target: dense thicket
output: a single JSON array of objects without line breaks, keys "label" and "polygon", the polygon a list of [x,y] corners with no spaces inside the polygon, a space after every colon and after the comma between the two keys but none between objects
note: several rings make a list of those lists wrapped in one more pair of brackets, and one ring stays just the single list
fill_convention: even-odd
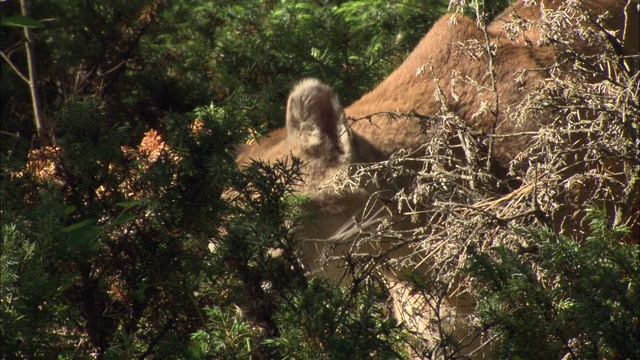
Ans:
[{"label": "dense thicket", "polygon": [[[85,96],[99,96],[109,110],[108,119],[112,124],[130,122],[134,128],[156,127],[164,112],[185,112],[203,104],[229,105],[245,110],[250,116],[250,125],[260,128],[282,125],[283,114],[282,105],[293,82],[304,76],[319,77],[334,85],[348,104],[370,88],[395,66],[446,8],[446,1],[434,1],[428,5],[413,0],[397,4],[392,2],[334,1],[219,1],[206,3],[191,0],[161,1],[138,0],[134,1],[29,1],[30,16],[43,22],[45,28],[33,31],[40,91],[45,112],[49,117],[66,102]],[[9,67],[3,62],[2,84],[3,131],[29,136],[31,129],[28,89]],[[18,27],[1,27],[3,50],[21,70],[25,70],[21,31]],[[20,14],[18,0],[1,2],[3,18]]]},{"label": "dense thicket", "polygon": [[[444,337],[438,346],[427,349],[390,315],[387,288],[372,275],[344,290],[320,279],[307,279],[295,253],[293,227],[307,218],[298,209],[308,200],[291,192],[300,179],[301,163],[254,164],[241,171],[235,166],[235,144],[283,124],[285,98],[293,82],[311,75],[331,84],[346,105],[373,87],[398,64],[448,6],[448,1],[298,1],[96,0],[28,1],[29,17],[44,25],[32,29],[36,79],[45,126],[41,137],[36,136],[29,88],[17,73],[27,74],[22,21],[4,22],[21,13],[19,0],[0,1],[2,66],[0,154],[2,158],[1,191],[2,242],[0,249],[1,328],[0,349],[3,358],[303,358],[404,358],[411,347],[427,357],[457,346]],[[479,316],[483,327],[502,343],[498,353],[506,358],[525,357],[532,346],[544,356],[638,357],[638,249],[620,241],[627,229],[591,207],[592,234],[587,247],[542,228],[527,228],[520,232],[540,249],[536,258],[504,248],[490,254],[474,248],[468,270],[482,286]],[[485,6],[494,14],[507,4],[493,0]],[[548,269],[549,279],[539,278],[533,269]],[[534,330],[535,341],[527,342]]]}]

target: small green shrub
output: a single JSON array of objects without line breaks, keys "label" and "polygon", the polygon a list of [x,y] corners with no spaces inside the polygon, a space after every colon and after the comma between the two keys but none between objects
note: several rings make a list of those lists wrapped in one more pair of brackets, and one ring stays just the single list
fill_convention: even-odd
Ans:
[{"label": "small green shrub", "polygon": [[611,220],[604,211],[589,206],[587,210],[591,233],[582,244],[545,228],[524,230],[531,244],[530,251],[519,252],[500,246],[494,251],[481,251],[470,247],[472,258],[468,271],[479,283],[480,294],[477,311],[479,317],[498,337],[498,356],[505,359],[524,358],[533,359],[639,358],[640,354],[640,333],[639,250],[637,245],[621,241],[627,232],[626,227],[611,227]]}]

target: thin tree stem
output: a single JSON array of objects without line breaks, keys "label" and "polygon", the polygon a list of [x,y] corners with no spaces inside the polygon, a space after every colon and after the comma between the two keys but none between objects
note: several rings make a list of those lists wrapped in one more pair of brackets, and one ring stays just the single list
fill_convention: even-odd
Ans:
[{"label": "thin tree stem", "polygon": [[[36,128],[36,133],[38,138],[42,137],[43,122],[37,88],[35,62],[32,43],[31,30],[29,27],[24,27],[25,42],[25,46],[28,69],[28,82],[30,90],[34,115],[34,124]],[[27,4],[27,0],[20,0],[22,15],[26,17],[28,16]]]}]

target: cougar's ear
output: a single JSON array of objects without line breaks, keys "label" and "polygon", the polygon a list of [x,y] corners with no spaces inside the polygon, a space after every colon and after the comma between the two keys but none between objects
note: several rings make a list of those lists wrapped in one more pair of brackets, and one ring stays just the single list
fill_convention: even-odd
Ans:
[{"label": "cougar's ear", "polygon": [[350,149],[351,135],[347,125],[343,109],[337,96],[329,86],[316,79],[304,79],[296,85],[289,96],[286,119],[287,140],[293,142],[302,150],[317,156],[327,156],[331,157],[349,155]]}]

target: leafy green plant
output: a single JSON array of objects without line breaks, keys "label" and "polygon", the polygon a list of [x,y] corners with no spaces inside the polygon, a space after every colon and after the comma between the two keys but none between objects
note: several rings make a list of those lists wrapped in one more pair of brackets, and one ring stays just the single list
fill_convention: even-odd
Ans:
[{"label": "leafy green plant", "polygon": [[[104,112],[100,102],[94,98],[68,103],[58,120],[65,133],[38,160],[52,170],[44,175],[14,161],[2,171],[3,257],[9,274],[3,280],[3,316],[18,319],[12,326],[2,328],[2,353],[20,358],[48,358],[57,356],[84,357],[93,352],[101,356],[142,357],[150,355],[179,356],[187,351],[190,335],[204,320],[200,309],[220,296],[220,289],[201,287],[202,277],[210,265],[209,238],[215,235],[226,212],[221,195],[235,168],[230,140],[235,130],[235,116],[216,107],[201,108],[188,115],[174,115],[166,117],[166,127],[172,130],[165,143],[156,145],[154,156],[127,148],[127,125],[111,127],[103,118]],[[203,127],[196,132],[190,125],[197,116]],[[28,166],[35,166],[39,161],[33,160]]]},{"label": "leafy green plant", "polygon": [[547,228],[525,230],[532,250],[525,252],[517,252],[501,246],[493,251],[481,251],[475,248],[469,248],[472,259],[468,271],[479,282],[480,294],[477,311],[480,318],[498,337],[498,356],[505,359],[520,358],[569,358],[573,359],[596,358],[637,358],[640,354],[640,302],[638,261],[640,253],[636,245],[621,241],[628,231],[625,227],[611,227],[611,220],[604,211],[590,205],[586,210],[591,232],[583,243],[555,233]]},{"label": "leafy green plant", "polygon": [[253,335],[251,327],[243,321],[240,311],[233,313],[229,311],[225,311],[218,307],[204,309],[209,320],[204,329],[198,331],[192,335],[192,352],[196,358],[237,359],[250,359],[252,348],[251,344]]},{"label": "leafy green plant", "polygon": [[[79,2],[71,0],[52,2],[32,0],[30,18],[47,25],[32,39],[39,72],[34,84],[39,85],[44,118],[54,133],[58,130],[54,114],[62,103],[78,96],[99,96],[109,107],[107,120],[112,125],[129,121],[134,136],[141,136],[149,127],[156,128],[165,111],[185,112],[208,103],[245,109],[250,115],[250,126],[261,132],[282,125],[284,115],[282,107],[292,84],[304,77],[317,76],[335,87],[345,103],[350,103],[370,89],[399,64],[431,25],[446,9],[446,1],[433,1],[427,7],[421,1],[322,1],[220,1],[205,3],[192,0],[165,2],[144,0]],[[2,77],[2,103],[4,131],[28,135],[33,133],[28,89],[4,61]],[[26,59],[15,52],[22,40],[19,32],[7,26],[2,27],[3,50],[18,69],[26,68]],[[1,2],[2,15],[10,19],[20,12],[15,2]]]},{"label": "leafy green plant", "polygon": [[388,311],[385,299],[389,297],[385,290],[371,281],[366,282],[348,292],[321,279],[312,279],[307,287],[288,295],[279,312],[277,318],[282,330],[281,336],[269,341],[284,358],[319,359],[402,359],[405,355],[407,337]]}]

